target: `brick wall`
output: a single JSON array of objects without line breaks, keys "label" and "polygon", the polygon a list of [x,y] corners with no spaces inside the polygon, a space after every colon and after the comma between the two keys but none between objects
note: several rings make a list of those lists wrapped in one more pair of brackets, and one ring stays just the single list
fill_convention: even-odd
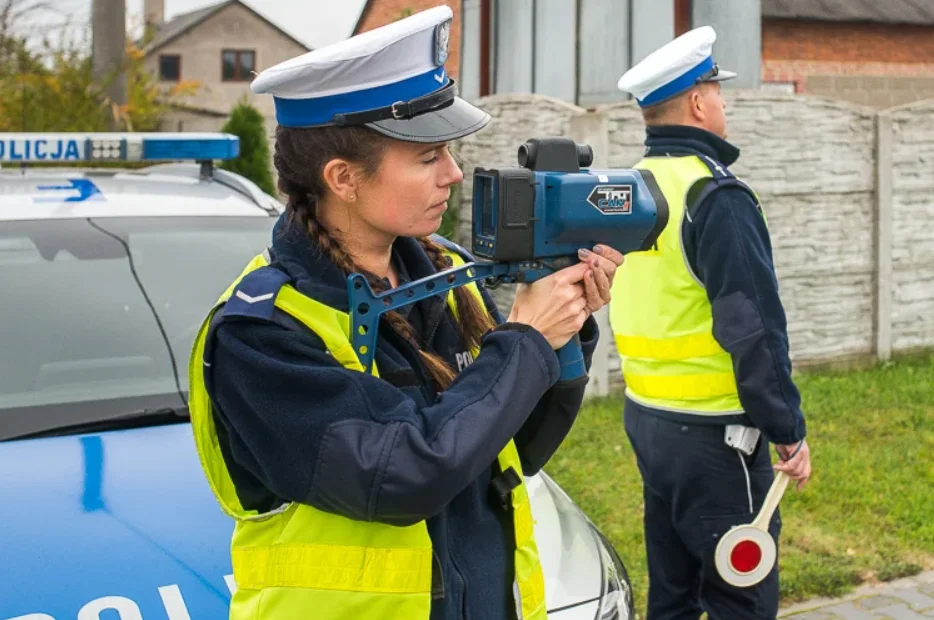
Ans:
[{"label": "brick wall", "polygon": [[363,10],[361,22],[357,26],[356,34],[377,28],[414,13],[420,12],[440,5],[445,4],[451,8],[454,14],[450,40],[450,52],[446,67],[447,73],[453,78],[457,77],[460,65],[461,13],[461,0],[368,0]]},{"label": "brick wall", "polygon": [[764,59],[795,59],[831,62],[866,63],[878,62],[889,63],[899,63],[934,62],[934,27],[893,24],[837,22],[781,19],[762,19],[762,53]]},{"label": "brick wall", "polygon": [[934,97],[934,27],[905,25],[834,22],[780,19],[764,19],[762,27],[762,80],[767,83],[774,82],[793,84],[796,92],[832,97],[859,104],[882,108],[918,101]]}]

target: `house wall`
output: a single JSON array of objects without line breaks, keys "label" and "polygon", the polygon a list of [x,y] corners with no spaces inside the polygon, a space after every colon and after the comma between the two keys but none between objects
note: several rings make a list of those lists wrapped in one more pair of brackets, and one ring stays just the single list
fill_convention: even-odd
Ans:
[{"label": "house wall", "polygon": [[764,19],[762,23],[762,80],[767,82],[793,85],[795,92],[827,96],[878,108],[884,108],[934,97],[934,27],[897,24],[830,22],[782,19]]},{"label": "house wall", "polygon": [[[158,75],[159,55],[178,53],[181,57],[181,79],[198,81],[201,85],[196,94],[181,101],[187,106],[227,114],[240,98],[244,96],[266,116],[274,116],[273,97],[266,95],[253,95],[249,87],[250,82],[222,82],[221,53],[223,49],[235,48],[256,51],[256,72],[306,52],[306,48],[282,33],[251,11],[239,4],[232,4],[148,56],[145,61],[146,68]],[[162,82],[163,86],[170,87],[172,83]]]},{"label": "house wall", "polygon": [[358,28],[358,32],[365,32],[398,20],[403,17],[444,4],[452,9],[454,16],[452,23],[449,50],[449,56],[446,66],[446,71],[451,77],[456,79],[459,73],[460,65],[461,33],[461,0],[371,0],[361,23]]}]

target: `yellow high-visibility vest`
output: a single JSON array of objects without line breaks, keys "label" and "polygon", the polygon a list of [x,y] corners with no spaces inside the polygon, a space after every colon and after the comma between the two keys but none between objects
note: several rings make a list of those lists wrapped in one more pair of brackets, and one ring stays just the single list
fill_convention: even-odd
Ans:
[{"label": "yellow high-visibility vest", "polygon": [[[206,388],[204,359],[212,317],[234,294],[243,280],[259,269],[271,269],[265,255],[256,256],[221,297],[201,327],[190,360],[190,408],[193,433],[203,470],[222,510],[236,521],[231,546],[233,574],[237,587],[230,604],[230,620],[259,620],[313,618],[317,620],[428,620],[431,607],[433,548],[425,521],[406,527],[354,520],[294,502],[263,514],[242,506],[220,448],[212,411],[213,404]],[[497,457],[502,472],[512,468],[521,481],[511,494],[515,535],[515,588],[517,610],[522,620],[546,620],[544,580],[534,536],[530,501],[515,443],[511,440]],[[287,284],[274,293],[274,306],[301,322],[321,338],[331,355],[348,370],[365,371],[351,345],[349,315],[312,299]],[[464,263],[459,255],[446,251],[456,267]],[[453,292],[448,295],[448,304],[457,315]],[[480,300],[479,289],[471,283],[470,290]],[[372,373],[379,376],[374,362]]]},{"label": "yellow high-visibility vest", "polygon": [[610,318],[628,397],[649,407],[691,414],[720,416],[743,413],[734,375],[731,356],[714,339],[712,310],[704,286],[693,272],[684,253],[681,234],[689,191],[700,181],[713,178],[710,167],[697,156],[644,157],[634,168],[651,172],[668,203],[669,220],[653,249],[628,254],[613,284]]}]

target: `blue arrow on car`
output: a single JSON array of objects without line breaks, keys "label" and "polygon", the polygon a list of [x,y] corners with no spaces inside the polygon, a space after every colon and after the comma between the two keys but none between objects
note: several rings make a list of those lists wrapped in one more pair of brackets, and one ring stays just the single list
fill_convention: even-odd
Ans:
[{"label": "blue arrow on car", "polygon": [[64,198],[56,197],[38,197],[34,198],[34,202],[41,203],[45,203],[98,201],[103,201],[105,199],[99,188],[89,179],[69,179],[70,185],[40,185],[37,189],[41,191],[49,191],[78,190],[78,196],[72,195]]}]

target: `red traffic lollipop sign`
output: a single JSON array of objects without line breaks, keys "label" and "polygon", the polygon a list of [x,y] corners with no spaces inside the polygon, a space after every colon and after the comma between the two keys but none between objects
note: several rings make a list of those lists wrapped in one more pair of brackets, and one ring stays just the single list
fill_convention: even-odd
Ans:
[{"label": "red traffic lollipop sign", "polygon": [[776,548],[774,540],[768,532],[768,525],[786,489],[789,479],[785,472],[778,472],[757,517],[752,523],[733,527],[720,539],[715,552],[715,562],[718,573],[728,584],[738,587],[750,587],[759,583],[770,573],[776,562]]}]

